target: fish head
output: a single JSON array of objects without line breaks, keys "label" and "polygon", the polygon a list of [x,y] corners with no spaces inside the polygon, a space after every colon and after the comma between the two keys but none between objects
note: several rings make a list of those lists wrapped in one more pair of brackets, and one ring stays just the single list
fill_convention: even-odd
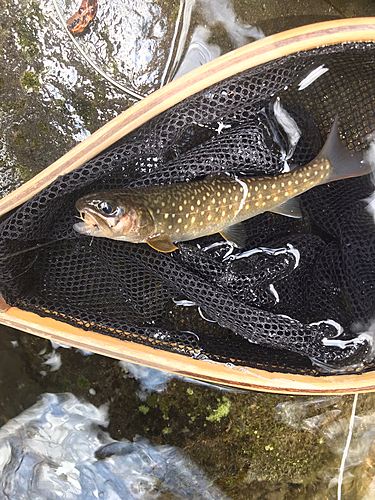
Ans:
[{"label": "fish head", "polygon": [[154,223],[150,214],[147,209],[134,199],[134,196],[109,191],[107,192],[100,192],[84,196],[76,202],[76,208],[80,215],[81,222],[75,224],[74,228],[78,233],[95,237],[100,237],[133,242],[142,242],[151,234],[154,227]]}]

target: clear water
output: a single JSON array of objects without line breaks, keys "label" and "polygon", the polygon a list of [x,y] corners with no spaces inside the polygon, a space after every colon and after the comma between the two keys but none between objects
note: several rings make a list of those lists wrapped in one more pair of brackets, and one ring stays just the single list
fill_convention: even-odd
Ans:
[{"label": "clear water", "polygon": [[[373,395],[322,397],[292,397],[252,392],[238,393],[177,378],[62,346],[0,326],[0,499],[92,499],[96,498],[127,499],[264,499],[268,500],[327,499],[369,500],[375,498],[375,419]],[[14,0],[1,3],[0,138],[0,196],[5,195],[136,101],[134,94],[145,95],[192,68],[256,38],[308,23],[343,17],[375,15],[375,5],[372,0],[349,1],[345,0],[262,0],[180,0],[117,0],[99,5],[97,18],[86,35],[75,41],[100,72],[87,62],[70,40],[59,19],[52,1]],[[78,2],[58,0],[57,6],[66,20],[78,7]]]}]

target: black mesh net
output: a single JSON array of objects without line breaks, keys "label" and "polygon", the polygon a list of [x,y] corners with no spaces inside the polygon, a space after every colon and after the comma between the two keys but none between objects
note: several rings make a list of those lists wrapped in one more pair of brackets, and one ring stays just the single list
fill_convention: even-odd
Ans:
[{"label": "black mesh net", "polygon": [[[187,99],[153,119],[77,170],[58,179],[1,222],[0,290],[8,304],[103,334],[198,358],[283,372],[319,374],[313,360],[336,367],[361,364],[347,370],[372,369],[371,360],[364,364],[371,346],[366,340],[350,342],[358,331],[367,330],[375,311],[375,224],[365,201],[374,192],[370,176],[338,181],[311,189],[301,197],[303,219],[294,219],[267,212],[246,221],[246,246],[232,250],[219,234],[179,244],[179,249],[171,254],[161,254],[147,246],[79,235],[73,229],[76,214],[75,202],[83,195],[94,191],[185,182],[223,171],[241,176],[282,174],[286,165],[305,165],[319,153],[336,116],[349,149],[366,150],[369,135],[375,127],[375,46],[369,43],[352,44],[348,43],[294,54],[235,75]],[[303,134],[295,145],[275,117],[276,102],[294,119]],[[307,85],[313,70],[322,75]],[[53,242],[25,253],[25,249]]]}]

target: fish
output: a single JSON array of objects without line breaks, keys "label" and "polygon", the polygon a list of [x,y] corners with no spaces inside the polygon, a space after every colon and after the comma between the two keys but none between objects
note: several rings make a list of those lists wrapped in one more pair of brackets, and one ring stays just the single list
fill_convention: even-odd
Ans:
[{"label": "fish", "polygon": [[306,165],[276,176],[258,177],[238,177],[228,174],[210,175],[203,179],[184,183],[104,191],[85,195],[76,202],[81,221],[74,225],[74,230],[83,235],[107,238],[135,243],[146,243],[155,250],[165,253],[172,252],[178,248],[175,243],[191,240],[212,234],[219,233],[227,240],[240,247],[244,245],[246,236],[241,222],[265,212],[270,211],[293,217],[301,217],[298,199],[299,195],[319,185],[349,177],[363,176],[371,172],[371,166],[362,153],[348,150],[340,138],[338,127],[338,119],[336,119],[325,144],[317,157]]}]

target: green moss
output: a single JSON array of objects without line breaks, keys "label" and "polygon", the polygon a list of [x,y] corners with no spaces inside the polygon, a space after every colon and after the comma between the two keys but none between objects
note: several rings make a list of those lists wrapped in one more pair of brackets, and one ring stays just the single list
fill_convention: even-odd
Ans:
[{"label": "green moss", "polygon": [[42,142],[40,138],[38,137],[33,137],[31,141],[31,145],[33,149],[39,150],[41,148],[42,144]]},{"label": "green moss", "polygon": [[49,125],[44,122],[38,122],[37,124],[37,128],[39,132],[43,134],[47,134],[48,133],[50,129]]},{"label": "green moss", "polygon": [[206,421],[207,420],[211,422],[220,422],[222,418],[228,416],[230,410],[231,404],[231,403],[227,397],[223,396],[217,408],[213,410],[213,411],[210,415],[206,417]]},{"label": "green moss", "polygon": [[177,20],[180,7],[180,2],[176,0],[176,1],[173,2],[173,4],[172,6],[170,2],[168,2],[168,11],[169,13],[168,18],[168,22],[172,25],[174,25],[175,24]]},{"label": "green moss", "polygon": [[39,76],[33,71],[30,71],[26,70],[23,74],[20,79],[20,83],[22,87],[23,88],[27,91],[31,90],[35,92],[38,92],[42,86],[39,80]]},{"label": "green moss", "polygon": [[21,48],[21,50],[26,60],[29,61],[34,58],[39,54],[39,48],[40,44],[38,38],[37,38],[39,26],[42,24],[43,18],[38,2],[32,0],[27,7],[27,15],[19,15],[16,21],[15,26],[16,32],[18,36],[18,42]]},{"label": "green moss", "polygon": [[27,142],[27,138],[26,137],[23,133],[19,132],[20,133],[16,133],[13,138],[14,145],[17,147],[23,147],[25,146]]},{"label": "green moss", "polygon": [[159,394],[155,392],[148,396],[146,401],[148,406],[152,408],[155,408],[157,405],[159,398]]},{"label": "green moss", "polygon": [[16,165],[15,163],[15,167],[17,170],[19,175],[23,182],[27,182],[29,180],[35,175],[33,171],[29,168],[25,166],[21,165],[17,163]]},{"label": "green moss", "polygon": [[139,411],[145,415],[149,412],[150,408],[146,406],[142,405],[140,406],[139,407]]},{"label": "green moss", "polygon": [[22,98],[17,101],[18,102],[12,102],[14,101],[8,102],[6,101],[0,102],[0,107],[3,111],[8,112],[16,112],[21,111],[25,109],[28,101],[27,98]]},{"label": "green moss", "polygon": [[77,380],[77,386],[81,389],[89,389],[90,387],[90,383],[88,379],[82,375],[80,375]]}]

